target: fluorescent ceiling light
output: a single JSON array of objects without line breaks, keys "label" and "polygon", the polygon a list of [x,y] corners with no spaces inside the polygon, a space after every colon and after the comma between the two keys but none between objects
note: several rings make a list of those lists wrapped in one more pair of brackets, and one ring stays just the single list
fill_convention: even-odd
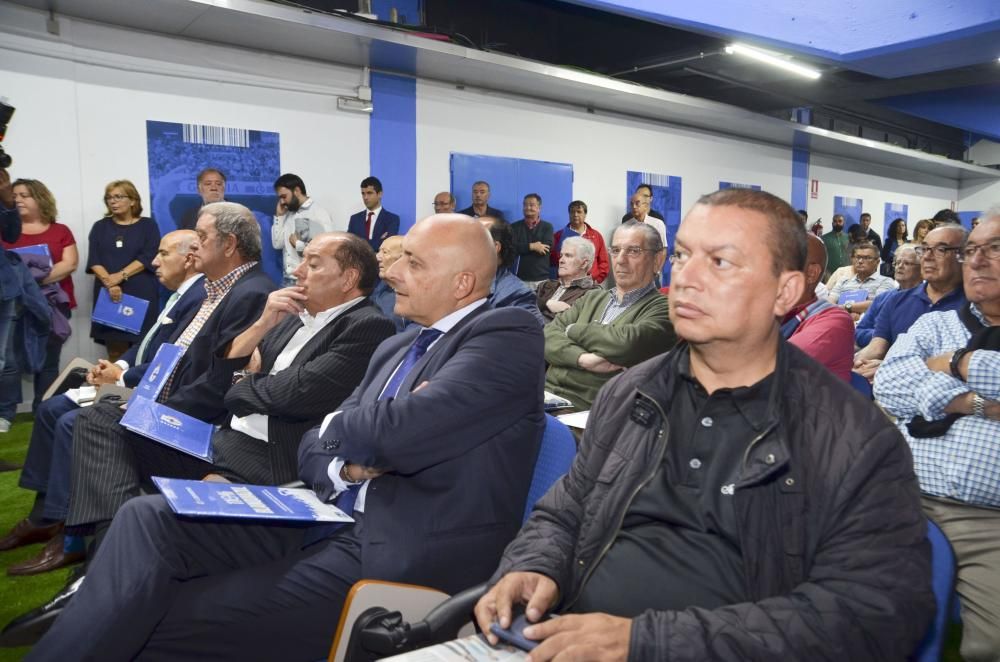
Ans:
[{"label": "fluorescent ceiling light", "polygon": [[725,47],[726,54],[738,54],[814,80],[822,77],[820,72],[795,63],[770,53],[740,44],[735,43]]}]

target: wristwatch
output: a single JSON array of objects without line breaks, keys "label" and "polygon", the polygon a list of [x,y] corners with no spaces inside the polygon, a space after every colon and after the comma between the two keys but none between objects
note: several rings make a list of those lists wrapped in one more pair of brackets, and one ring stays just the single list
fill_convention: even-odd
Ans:
[{"label": "wristwatch", "polygon": [[972,405],[973,415],[981,418],[985,418],[985,399],[977,393],[973,393],[973,400]]},{"label": "wristwatch", "polygon": [[852,313],[853,305],[854,301],[849,301],[844,304],[844,306],[845,310],[850,313],[851,311]]},{"label": "wristwatch", "polygon": [[964,381],[959,369],[959,365],[962,359],[970,350],[966,346],[953,352],[949,365],[951,374],[957,379]]}]

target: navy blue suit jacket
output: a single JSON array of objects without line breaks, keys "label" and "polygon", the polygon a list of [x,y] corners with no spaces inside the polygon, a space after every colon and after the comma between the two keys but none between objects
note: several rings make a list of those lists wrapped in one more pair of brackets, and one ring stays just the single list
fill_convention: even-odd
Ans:
[{"label": "navy blue suit jacket", "polygon": [[[221,376],[212,366],[215,359],[234,339],[260,317],[269,293],[275,289],[275,285],[258,263],[237,281],[208,318],[185,352],[175,371],[169,395],[165,404],[204,421],[221,424],[229,415],[224,403],[224,396],[232,384],[232,375]],[[177,342],[187,324],[176,326],[168,342]]]},{"label": "navy blue suit jacket", "polygon": [[305,435],[299,448],[299,476],[325,500],[334,492],[326,470],[335,457],[385,470],[384,474],[370,483],[366,496],[361,577],[425,584],[452,593],[488,579],[504,549],[519,529],[543,427],[544,342],[540,326],[530,314],[518,308],[492,309],[488,304],[472,312],[431,347],[405,379],[395,399],[379,401],[380,392],[420,330],[417,325],[384,341],[375,353],[362,383],[344,403],[320,438],[317,427]]},{"label": "navy blue suit jacket", "polygon": [[[397,235],[399,231],[400,220],[399,216],[383,208],[375,221],[375,225],[372,232],[372,239],[368,240],[374,251],[378,251],[383,240],[390,236]],[[348,232],[360,237],[367,239],[364,230],[368,209],[351,216],[349,221]]]},{"label": "navy blue suit jacket", "polygon": [[158,329],[145,350],[143,363],[135,365],[139,347],[141,343],[134,344],[121,358],[131,366],[123,375],[123,379],[126,386],[133,388],[138,384],[156,353],[162,343],[168,342],[178,328],[185,328],[197,312],[206,295],[204,287],[204,277],[202,276],[190,286],[186,292],[175,303],[169,314],[170,323],[164,322]]}]

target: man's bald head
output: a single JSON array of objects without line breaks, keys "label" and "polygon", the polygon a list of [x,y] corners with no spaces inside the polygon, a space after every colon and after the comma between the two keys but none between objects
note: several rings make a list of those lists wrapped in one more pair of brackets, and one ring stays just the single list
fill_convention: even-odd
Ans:
[{"label": "man's bald head", "polygon": [[806,280],[802,295],[798,303],[800,305],[808,302],[815,298],[815,288],[821,280],[826,269],[828,258],[826,248],[822,240],[812,233],[807,233],[806,237],[807,249],[804,272]]},{"label": "man's bald head", "polygon": [[156,257],[152,263],[157,277],[164,286],[171,291],[175,291],[189,278],[196,274],[192,250],[198,239],[198,234],[194,230],[180,229],[168,233],[161,238]]},{"label": "man's bald head", "polygon": [[424,326],[430,326],[447,315],[475,301],[488,296],[495,272],[495,260],[494,245],[486,229],[466,216],[455,214],[443,214],[430,217],[416,224],[403,239],[403,256],[386,271],[386,279],[397,293],[395,313]]},{"label": "man's bald head", "polygon": [[379,270],[378,273],[380,278],[385,278],[385,272],[402,254],[403,235],[394,235],[384,239],[376,255]]}]

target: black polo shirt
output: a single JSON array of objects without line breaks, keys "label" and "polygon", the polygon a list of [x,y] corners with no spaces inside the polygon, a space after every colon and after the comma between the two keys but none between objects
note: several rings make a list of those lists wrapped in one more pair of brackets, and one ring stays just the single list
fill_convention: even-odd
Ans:
[{"label": "black polo shirt", "polygon": [[719,390],[710,396],[690,374],[688,354],[678,360],[679,373],[672,400],[660,403],[668,417],[669,431],[665,456],[650,481],[641,489],[629,507],[611,548],[599,563],[571,610],[578,613],[603,612],[624,617],[634,617],[647,610],[679,610],[693,606],[711,609],[748,600],[733,498],[733,485],[737,482],[744,453],[751,442],[766,427],[768,398],[774,374],[749,387]]}]

